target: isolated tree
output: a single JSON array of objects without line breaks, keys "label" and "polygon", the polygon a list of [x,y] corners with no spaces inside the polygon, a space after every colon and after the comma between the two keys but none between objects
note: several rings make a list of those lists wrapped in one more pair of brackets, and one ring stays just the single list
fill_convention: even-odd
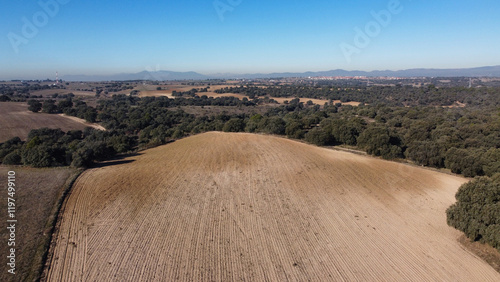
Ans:
[{"label": "isolated tree", "polygon": [[42,108],[42,103],[39,102],[39,101],[32,99],[28,101],[28,105],[29,105],[28,109],[33,112],[39,112]]},{"label": "isolated tree", "polygon": [[56,113],[58,109],[56,105],[55,106],[55,101],[49,99],[44,102],[42,108],[42,112],[46,113],[50,113],[51,114]]}]

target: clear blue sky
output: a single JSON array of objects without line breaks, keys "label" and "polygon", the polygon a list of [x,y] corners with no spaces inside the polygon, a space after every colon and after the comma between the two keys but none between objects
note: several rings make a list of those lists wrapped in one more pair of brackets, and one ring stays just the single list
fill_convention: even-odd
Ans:
[{"label": "clear blue sky", "polygon": [[[226,5],[237,4],[219,16],[212,0],[182,0],[178,1],[160,0],[141,1],[133,0],[41,0],[42,3],[58,3],[58,11],[48,14],[37,1],[25,0],[2,1],[0,24],[0,79],[34,79],[53,78],[56,70],[61,74],[108,74],[149,70],[195,71],[205,74],[221,73],[288,72],[317,71],[335,69],[359,70],[425,68],[461,68],[500,64],[500,1],[456,1],[399,0],[402,11],[392,15],[389,22],[371,31],[370,43],[355,45],[356,26],[363,30],[374,19],[371,13],[386,9],[393,0],[350,1],[330,0],[303,1],[293,0],[219,0]],[[352,46],[358,50],[350,56],[346,56],[340,46]],[[35,24],[36,32],[25,26]]]}]

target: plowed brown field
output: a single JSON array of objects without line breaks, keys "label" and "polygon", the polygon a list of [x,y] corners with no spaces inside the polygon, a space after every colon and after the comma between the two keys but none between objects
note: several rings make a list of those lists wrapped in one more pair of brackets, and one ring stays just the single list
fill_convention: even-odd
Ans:
[{"label": "plowed brown field", "polygon": [[446,225],[445,209],[454,201],[454,194],[465,179],[428,170],[353,154],[316,147],[277,137],[245,134],[205,133],[146,151],[141,155],[130,158],[130,163],[93,169],[85,172],[78,180],[65,205],[48,276],[50,281],[276,281],[374,281],[500,281],[500,274],[457,242],[460,233]]},{"label": "plowed brown field", "polygon": [[30,130],[44,127],[53,128],[59,128],[64,131],[75,130],[82,130],[87,127],[91,127],[102,130],[106,130],[101,126],[96,124],[84,122],[85,120],[74,117],[63,115],[40,113],[34,113],[28,110],[28,106],[26,103],[10,102],[0,102],[0,142],[4,142],[16,136],[24,140],[26,140]]}]

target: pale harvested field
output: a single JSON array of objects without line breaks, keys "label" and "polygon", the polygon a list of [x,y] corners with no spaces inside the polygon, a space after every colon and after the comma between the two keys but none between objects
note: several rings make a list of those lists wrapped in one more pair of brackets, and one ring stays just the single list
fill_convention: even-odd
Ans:
[{"label": "pale harvested field", "polygon": [[[146,90],[141,90],[138,97],[157,97],[164,96],[170,98],[177,98],[171,95],[173,91],[182,92],[188,91],[194,88],[203,88],[209,85],[201,86],[189,86],[171,85],[166,86],[162,86],[163,90],[153,90],[151,86]],[[239,99],[247,98],[250,100],[248,96],[242,94],[236,93],[224,93],[220,94],[213,91],[227,87],[236,87],[239,85],[213,85],[208,89],[211,91],[205,92],[199,92],[196,94],[200,96],[205,95],[209,97],[235,97]],[[323,106],[324,104],[329,102],[329,100],[322,99],[306,98],[299,98],[301,102],[306,103],[310,100],[315,104]],[[295,98],[293,97],[269,97],[275,100],[280,104],[284,104],[284,101],[289,101]],[[344,103],[339,100],[334,100],[333,102],[334,104],[339,103],[346,105],[359,106],[360,102],[346,102]]]},{"label": "pale harvested field", "polygon": [[[300,100],[300,102],[307,103],[307,101],[311,100],[314,104],[323,105],[329,102],[328,100],[317,99],[311,98],[299,98]],[[293,97],[270,97],[281,104],[282,104],[286,101],[291,101],[292,99],[296,99]]]},{"label": "pale harvested field", "polygon": [[158,97],[165,96],[172,99],[177,98],[172,95],[172,91],[164,90],[143,90],[139,92],[138,96],[141,97]]},{"label": "pale harvested field", "polygon": [[16,136],[25,141],[30,130],[44,127],[53,128],[59,128],[64,131],[73,130],[82,130],[87,127],[100,127],[96,124],[87,123],[83,120],[76,118],[54,114],[34,113],[28,110],[28,106],[26,103],[0,102],[0,142],[4,142]]},{"label": "pale harvested field", "polygon": [[[172,91],[164,90],[145,90],[147,91],[142,91],[139,93],[139,97],[157,97],[164,96],[173,99],[177,98],[176,97],[172,95]],[[213,92],[200,92],[196,94],[201,97],[201,96],[205,95],[208,97],[235,97],[241,100],[241,99],[245,97],[249,97],[241,94],[230,93],[226,93],[220,94]],[[177,91],[188,91],[193,88],[189,88],[191,89],[181,90],[177,89]]]},{"label": "pale harvested field", "polygon": [[[165,96],[171,98],[176,98],[172,94],[173,91],[181,92],[185,92],[189,91],[194,88],[198,89],[203,88],[210,86],[209,90],[212,92],[199,92],[198,94],[199,96],[206,95],[210,97],[213,96],[220,95],[212,91],[218,90],[222,88],[229,87],[234,87],[237,85],[213,85],[193,86],[177,85],[173,85],[141,85],[136,89],[140,91],[139,97],[154,97]],[[162,87],[162,90],[155,90],[158,86]],[[230,97],[236,95],[231,93]]]},{"label": "pale harvested field", "polygon": [[[139,97],[158,97],[163,96],[174,99],[176,97],[172,95],[172,91],[166,90],[147,90],[139,92]],[[221,94],[209,91],[210,92],[200,92],[196,94],[199,96],[206,95],[206,96],[215,98],[220,97],[235,97],[241,100],[244,98],[251,100],[248,96],[242,94],[236,93],[223,93]],[[299,98],[301,102],[306,103],[310,100],[315,104],[323,105],[329,101],[327,100],[308,98]],[[294,97],[283,98],[271,97],[270,98],[275,100],[282,105],[285,101],[291,101]],[[361,103],[357,102],[350,102],[346,103],[341,104],[358,106]],[[180,91],[189,91],[193,87],[183,90],[177,90]],[[335,103],[342,103],[339,101],[333,101],[335,105]]]},{"label": "pale harvested field", "polygon": [[334,104],[338,103],[342,103],[340,104],[345,105],[358,106],[362,103],[360,102],[353,101],[349,102],[342,102],[339,100],[334,100],[333,102]]},{"label": "pale harvested field", "polygon": [[212,92],[201,92],[197,94],[200,96],[205,95],[206,95],[209,97],[217,98],[218,97],[235,97],[241,100],[244,98],[251,100],[248,96],[242,94],[236,93],[221,93],[223,94]]},{"label": "pale harvested field", "polygon": [[358,155],[316,147],[277,137],[245,134],[205,133],[146,151],[141,155],[129,158],[130,163],[87,170],[77,181],[65,205],[48,276],[49,281],[308,281],[500,281],[500,274],[456,242],[461,233],[446,225],[445,210],[453,202],[456,190],[466,179],[419,168]]}]

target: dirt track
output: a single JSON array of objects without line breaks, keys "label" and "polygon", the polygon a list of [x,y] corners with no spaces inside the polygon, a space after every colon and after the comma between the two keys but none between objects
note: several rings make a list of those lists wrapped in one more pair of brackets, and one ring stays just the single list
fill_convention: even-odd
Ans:
[{"label": "dirt track", "polygon": [[16,136],[25,141],[30,130],[44,127],[53,128],[59,128],[64,131],[75,130],[82,130],[87,127],[92,127],[105,130],[102,126],[95,124],[85,122],[84,120],[73,117],[54,114],[38,113],[34,113],[28,110],[28,106],[26,103],[14,102],[0,102],[0,111],[1,115],[0,124],[0,142],[4,142]]},{"label": "dirt track", "polygon": [[409,166],[348,153],[320,148],[281,138],[246,134],[206,133],[143,152],[140,156],[130,158],[130,163],[93,169],[85,172],[78,180],[66,204],[48,277],[49,281],[242,281],[355,281],[500,281],[500,274],[461,246],[457,241],[461,234],[445,224],[445,210],[453,202],[456,190],[465,179]]},{"label": "dirt track", "polygon": [[98,124],[94,123],[87,122],[86,120],[76,117],[72,116],[69,116],[65,114],[60,114],[58,115],[82,124],[88,127],[91,127],[98,130],[106,131],[106,129],[102,126]]}]

